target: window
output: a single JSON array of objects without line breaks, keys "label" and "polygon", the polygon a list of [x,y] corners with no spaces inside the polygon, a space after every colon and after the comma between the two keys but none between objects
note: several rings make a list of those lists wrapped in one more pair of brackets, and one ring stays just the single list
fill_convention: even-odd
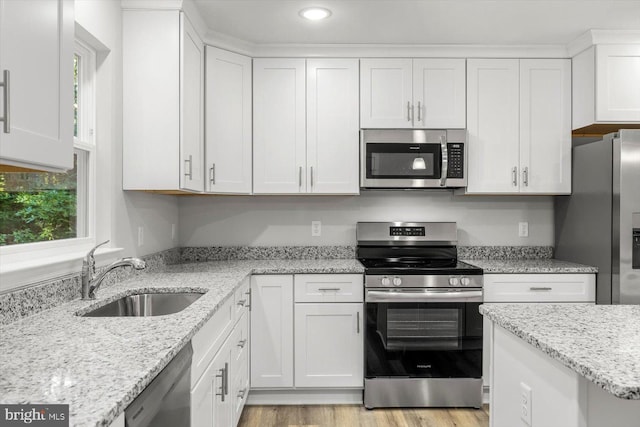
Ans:
[{"label": "window", "polygon": [[95,160],[94,124],[95,118],[94,96],[96,61],[95,51],[78,41],[75,46],[74,63],[74,168],[66,173],[29,172],[0,172],[0,246],[7,246],[49,241],[86,238],[92,234],[92,223],[94,183],[93,175]]}]

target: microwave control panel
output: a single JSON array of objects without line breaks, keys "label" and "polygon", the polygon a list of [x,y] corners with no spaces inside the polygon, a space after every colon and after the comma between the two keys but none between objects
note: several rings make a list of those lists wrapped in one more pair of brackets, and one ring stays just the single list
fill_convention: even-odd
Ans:
[{"label": "microwave control panel", "polygon": [[464,178],[464,144],[458,143],[447,143],[448,159],[448,163],[447,178]]}]

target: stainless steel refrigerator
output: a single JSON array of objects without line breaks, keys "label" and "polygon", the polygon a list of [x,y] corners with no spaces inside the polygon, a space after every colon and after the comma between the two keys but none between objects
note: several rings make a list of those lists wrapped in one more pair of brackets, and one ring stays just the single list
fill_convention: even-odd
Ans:
[{"label": "stainless steel refrigerator", "polygon": [[596,284],[597,304],[640,304],[640,130],[619,130],[618,132],[605,135],[602,139],[574,138],[573,144],[572,195],[555,197],[555,256],[559,259],[595,266],[599,269]]}]

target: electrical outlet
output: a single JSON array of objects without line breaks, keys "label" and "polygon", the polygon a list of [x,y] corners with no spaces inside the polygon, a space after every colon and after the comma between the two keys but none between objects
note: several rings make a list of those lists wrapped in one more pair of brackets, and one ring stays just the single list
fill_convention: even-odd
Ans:
[{"label": "electrical outlet", "polygon": [[311,234],[313,237],[317,237],[321,236],[321,221],[312,221],[311,226]]},{"label": "electrical outlet", "polygon": [[171,224],[171,240],[174,241],[176,240],[177,231],[176,228],[176,224]]},{"label": "electrical outlet", "polygon": [[532,396],[532,390],[527,384],[520,382],[520,416],[521,420],[525,422],[526,425],[531,426],[532,424],[532,412],[531,414],[532,406],[531,402]]},{"label": "electrical outlet", "polygon": [[139,247],[144,245],[144,230],[143,226],[139,226],[138,229],[138,245]]},{"label": "electrical outlet", "polygon": [[529,226],[528,222],[520,222],[519,225],[519,237],[528,237],[529,235]]}]

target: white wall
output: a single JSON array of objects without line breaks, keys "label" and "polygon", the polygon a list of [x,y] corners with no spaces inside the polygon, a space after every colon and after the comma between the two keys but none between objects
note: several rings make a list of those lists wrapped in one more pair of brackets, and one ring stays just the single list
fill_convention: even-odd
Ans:
[{"label": "white wall", "polygon": [[[180,231],[180,246],[243,245],[263,246],[269,245],[355,245],[355,224],[359,221],[454,221],[458,223],[460,245],[553,245],[554,238],[553,211],[553,202],[550,196],[509,196],[497,197],[475,196],[455,196],[447,192],[418,192],[370,191],[357,196],[246,196],[184,197],[179,199]],[[322,237],[311,237],[311,220],[322,220]],[[518,224],[521,220],[529,222],[529,238],[518,238]]]},{"label": "white wall", "polygon": [[[98,211],[97,237],[99,241],[111,238],[113,246],[125,248],[125,255],[144,255],[177,246],[171,238],[171,224],[178,224],[178,205],[176,197],[122,191],[122,14],[120,1],[112,0],[75,0],[76,21],[109,50],[98,53],[97,95],[97,144],[99,163],[97,167]],[[139,247],[137,243],[137,226],[144,226],[144,245]],[[104,208],[111,198],[110,212]]]}]

